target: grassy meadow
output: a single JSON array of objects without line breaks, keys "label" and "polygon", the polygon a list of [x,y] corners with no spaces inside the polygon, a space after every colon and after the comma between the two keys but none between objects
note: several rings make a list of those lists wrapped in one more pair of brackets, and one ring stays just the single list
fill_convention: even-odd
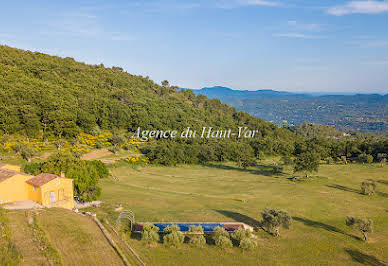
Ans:
[{"label": "grassy meadow", "polygon": [[[210,244],[203,248],[193,248],[185,244],[179,248],[168,248],[159,243],[156,247],[148,247],[134,235],[128,242],[149,265],[264,265],[287,264],[291,265],[332,264],[342,265],[351,264],[383,265],[388,263],[388,167],[375,164],[321,165],[319,173],[304,181],[293,181],[289,178],[293,176],[291,169],[286,168],[280,174],[274,174],[270,160],[257,167],[248,169],[240,169],[231,164],[212,164],[204,166],[154,167],[143,167],[133,168],[124,164],[118,164],[110,170],[118,180],[111,179],[103,180],[101,184],[103,188],[101,199],[104,203],[103,207],[96,210],[101,217],[105,217],[113,222],[119,213],[113,211],[115,206],[122,204],[124,208],[134,211],[137,222],[165,222],[169,221],[194,222],[239,221],[255,226],[260,219],[260,211],[267,207],[280,208],[288,211],[293,218],[293,224],[290,230],[282,230],[279,238],[274,237],[260,229],[257,233],[259,247],[253,251],[243,252],[237,247],[223,251]],[[346,226],[345,219],[347,215],[371,218],[374,223],[374,233],[369,234],[370,239],[367,244],[360,240],[360,232]],[[368,178],[377,182],[377,195],[365,196],[360,193],[360,183]]]}]

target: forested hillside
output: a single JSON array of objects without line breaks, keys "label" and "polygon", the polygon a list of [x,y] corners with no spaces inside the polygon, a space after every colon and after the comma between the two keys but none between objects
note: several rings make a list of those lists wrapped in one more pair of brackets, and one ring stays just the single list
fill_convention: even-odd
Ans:
[{"label": "forested hillside", "polygon": [[235,127],[239,125],[247,125],[253,128],[260,128],[262,135],[270,135],[277,134],[289,136],[287,132],[278,128],[272,124],[235,110],[227,105],[221,104],[219,100],[210,100],[203,96],[196,97],[191,91],[177,91],[175,87],[167,85],[159,86],[147,77],[135,76],[125,72],[119,67],[106,68],[102,65],[89,65],[77,62],[71,58],[61,58],[12,48],[0,45],[0,134],[22,134],[28,137],[35,137],[43,132],[44,137],[50,135],[72,138],[82,132],[90,132],[97,126],[101,129],[126,129],[133,132],[137,127],[151,129],[181,129],[189,126],[199,128],[203,126],[226,127]]}]

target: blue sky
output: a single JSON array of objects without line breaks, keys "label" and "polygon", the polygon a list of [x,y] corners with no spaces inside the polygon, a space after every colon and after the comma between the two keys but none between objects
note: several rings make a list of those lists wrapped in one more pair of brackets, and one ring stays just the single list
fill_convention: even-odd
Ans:
[{"label": "blue sky", "polygon": [[172,84],[188,88],[199,88],[207,86],[222,85],[237,89],[272,89],[289,91],[366,92],[388,93],[388,0],[331,1],[324,0],[183,0],[85,1],[81,0],[53,1],[1,0],[0,5],[0,43],[19,48],[48,53],[54,55],[74,57],[78,61],[94,64],[103,63],[107,66],[121,66],[130,73],[148,76],[156,82],[166,79]]}]

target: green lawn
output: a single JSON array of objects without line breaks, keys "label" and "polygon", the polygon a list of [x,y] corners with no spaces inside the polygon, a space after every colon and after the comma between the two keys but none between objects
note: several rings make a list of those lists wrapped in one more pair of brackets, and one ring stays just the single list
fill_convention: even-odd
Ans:
[{"label": "green lawn", "polygon": [[[257,232],[259,246],[257,250],[243,253],[237,246],[224,252],[209,244],[204,249],[192,248],[187,245],[177,248],[166,248],[161,244],[153,248],[146,247],[142,242],[135,239],[129,240],[131,244],[147,263],[154,265],[235,265],[260,264],[264,265],[285,264],[353,264],[362,263],[373,265],[383,265],[388,262],[388,166],[383,168],[378,165],[322,165],[318,174],[307,181],[292,181],[288,179],[292,174],[291,169],[286,169],[280,174],[274,175],[269,162],[255,168],[245,170],[236,168],[233,164],[214,164],[206,166],[155,167],[133,168],[123,165],[113,168],[111,173],[120,179],[116,181],[111,179],[102,181],[103,192],[101,198],[107,204],[98,211],[100,216],[108,213],[112,222],[118,214],[112,211],[114,205],[119,204],[135,212],[137,221],[201,221],[205,222],[220,221],[239,221],[255,225],[260,218],[260,211],[266,207],[286,209],[294,218],[292,229],[282,232],[281,238],[275,238],[261,230]],[[361,216],[373,219],[375,232],[371,234],[369,244],[357,239],[361,235],[344,224],[347,215]],[[378,195],[373,196],[360,195],[360,183],[367,179],[377,180]]]}]

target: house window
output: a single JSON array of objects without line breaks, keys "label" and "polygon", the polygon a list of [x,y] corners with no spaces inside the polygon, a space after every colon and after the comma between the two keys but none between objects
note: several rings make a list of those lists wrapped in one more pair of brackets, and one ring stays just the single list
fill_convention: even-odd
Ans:
[{"label": "house window", "polygon": [[34,185],[33,190],[35,193],[37,190],[37,189]]},{"label": "house window", "polygon": [[60,184],[60,180],[57,180],[56,183],[58,186]]},{"label": "house window", "polygon": [[6,202],[10,202],[11,201],[8,197],[6,200]]},{"label": "house window", "polygon": [[0,200],[0,204],[3,203],[3,200]]}]

